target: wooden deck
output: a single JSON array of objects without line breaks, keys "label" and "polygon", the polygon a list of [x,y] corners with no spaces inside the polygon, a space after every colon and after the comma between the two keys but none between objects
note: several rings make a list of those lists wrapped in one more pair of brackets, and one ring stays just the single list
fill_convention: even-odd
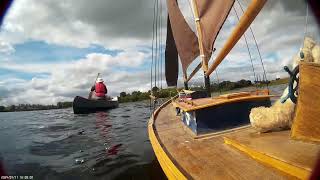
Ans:
[{"label": "wooden deck", "polygon": [[224,137],[226,143],[231,145],[240,150],[251,157],[261,162],[276,168],[282,171],[297,177],[301,179],[308,179],[317,161],[317,157],[320,151],[320,144],[309,143],[290,139],[290,131],[282,131],[278,132],[266,133],[259,134],[251,128],[245,130],[232,133]]},{"label": "wooden deck", "polygon": [[187,112],[214,106],[216,106],[229,103],[242,102],[247,101],[264,100],[271,99],[269,98],[274,97],[273,95],[261,94],[251,94],[248,92],[242,92],[238,93],[234,93],[226,95],[221,95],[216,97],[210,98],[204,98],[189,100],[185,100],[181,101],[177,99],[178,100],[173,101],[173,106],[178,107],[184,111]]},{"label": "wooden deck", "polygon": [[[232,132],[221,133],[196,139],[189,133],[179,117],[175,115],[175,107],[171,104],[167,104],[162,107],[161,110],[156,111],[148,126],[150,141],[161,166],[169,179],[254,179],[294,179],[296,178],[269,166],[263,164],[257,161],[235,148],[224,143],[223,137],[227,134],[234,133]],[[247,130],[245,129],[239,129],[237,131]]]}]

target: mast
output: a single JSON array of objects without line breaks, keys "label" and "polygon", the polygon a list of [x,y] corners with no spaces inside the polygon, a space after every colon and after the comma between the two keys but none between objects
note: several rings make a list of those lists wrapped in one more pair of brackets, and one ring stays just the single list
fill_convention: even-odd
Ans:
[{"label": "mast", "polygon": [[195,20],[198,37],[198,41],[200,53],[200,55],[202,63],[202,68],[204,72],[204,82],[205,88],[207,92],[209,97],[211,97],[210,84],[210,80],[209,75],[206,75],[206,73],[208,70],[208,58],[205,54],[202,40],[203,42],[203,37],[202,32],[199,15],[198,8],[196,2],[196,0],[190,0],[192,1],[193,11],[194,16]]}]

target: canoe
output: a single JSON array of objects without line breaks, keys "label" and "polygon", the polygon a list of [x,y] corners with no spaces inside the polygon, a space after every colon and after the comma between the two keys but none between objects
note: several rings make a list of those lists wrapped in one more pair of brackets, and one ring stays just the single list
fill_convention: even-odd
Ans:
[{"label": "canoe", "polygon": [[73,108],[74,114],[84,114],[99,111],[103,111],[114,108],[117,108],[119,103],[118,102],[117,100],[90,100],[86,98],[78,96],[77,95],[74,99],[73,104]]}]

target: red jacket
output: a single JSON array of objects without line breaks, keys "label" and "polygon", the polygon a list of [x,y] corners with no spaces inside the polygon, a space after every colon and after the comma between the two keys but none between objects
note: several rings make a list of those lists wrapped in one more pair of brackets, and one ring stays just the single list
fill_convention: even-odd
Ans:
[{"label": "red jacket", "polygon": [[98,83],[94,84],[96,85],[91,89],[91,91],[95,91],[95,95],[98,97],[105,97],[105,94],[107,94],[107,89],[104,83],[102,82]]}]

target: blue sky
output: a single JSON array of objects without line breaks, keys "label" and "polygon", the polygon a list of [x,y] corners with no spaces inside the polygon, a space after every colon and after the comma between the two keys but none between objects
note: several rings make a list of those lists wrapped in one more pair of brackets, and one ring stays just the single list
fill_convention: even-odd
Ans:
[{"label": "blue sky", "polygon": [[[107,54],[111,56],[116,56],[122,50],[109,50],[100,45],[93,44],[88,46],[89,47],[82,48],[53,44],[49,44],[45,42],[41,41],[27,41],[22,43],[13,45],[14,52],[8,54],[4,53],[0,54],[0,59],[7,59],[12,62],[19,64],[41,64],[50,66],[52,64],[61,63],[69,61],[77,61],[86,57],[86,55],[92,53],[96,53]],[[49,76],[49,73],[35,73],[25,72],[17,70],[13,70],[5,68],[0,68],[0,77],[11,77],[18,78],[26,80],[30,80],[35,77],[42,77]]]},{"label": "blue sky", "polygon": [[[0,34],[0,105],[27,103],[54,104],[59,101],[70,101],[76,95],[87,96],[89,88],[92,84],[96,74],[100,72],[108,85],[111,96],[117,96],[121,91],[131,92],[135,90],[146,91],[150,88],[150,75],[152,28],[153,2],[148,0],[141,0],[129,1],[125,0],[109,1],[102,1],[72,0],[57,2],[46,0],[39,1],[33,0],[20,0],[14,2],[5,19]],[[287,76],[282,69],[284,65],[291,64],[293,56],[297,54],[303,40],[306,8],[303,0],[286,0],[282,1],[269,0],[252,25],[268,74],[269,79],[273,79],[277,76]],[[218,69],[220,78],[224,80],[238,80],[242,78],[253,80],[249,58],[244,40],[241,39]],[[232,10],[215,43],[218,52],[229,35],[237,20]],[[257,73],[263,73],[251,34],[246,32]],[[191,28],[195,29],[193,17],[186,1],[179,0],[179,5]],[[312,37],[319,42],[319,30],[310,14],[307,35]],[[166,8],[163,8],[162,39],[162,50],[164,46],[166,31]],[[191,82],[190,84],[204,80],[200,71]],[[188,73],[200,62],[199,57],[190,66]],[[241,1],[246,7],[248,1]],[[178,85],[183,85],[181,77]],[[239,6],[235,5],[235,9],[239,10]],[[211,79],[215,81],[215,74]],[[211,59],[215,59],[215,53]]]},{"label": "blue sky", "polygon": [[13,60],[13,61],[20,62],[30,63],[31,62],[41,63],[56,62],[60,62],[68,60],[76,60],[85,57],[86,54],[93,53],[103,53],[108,54],[114,56],[121,50],[107,50],[102,46],[93,44],[88,47],[84,48],[78,48],[69,46],[65,46],[53,44],[49,44],[45,42],[41,41],[28,41],[21,44],[14,45],[15,52],[7,57]]}]

